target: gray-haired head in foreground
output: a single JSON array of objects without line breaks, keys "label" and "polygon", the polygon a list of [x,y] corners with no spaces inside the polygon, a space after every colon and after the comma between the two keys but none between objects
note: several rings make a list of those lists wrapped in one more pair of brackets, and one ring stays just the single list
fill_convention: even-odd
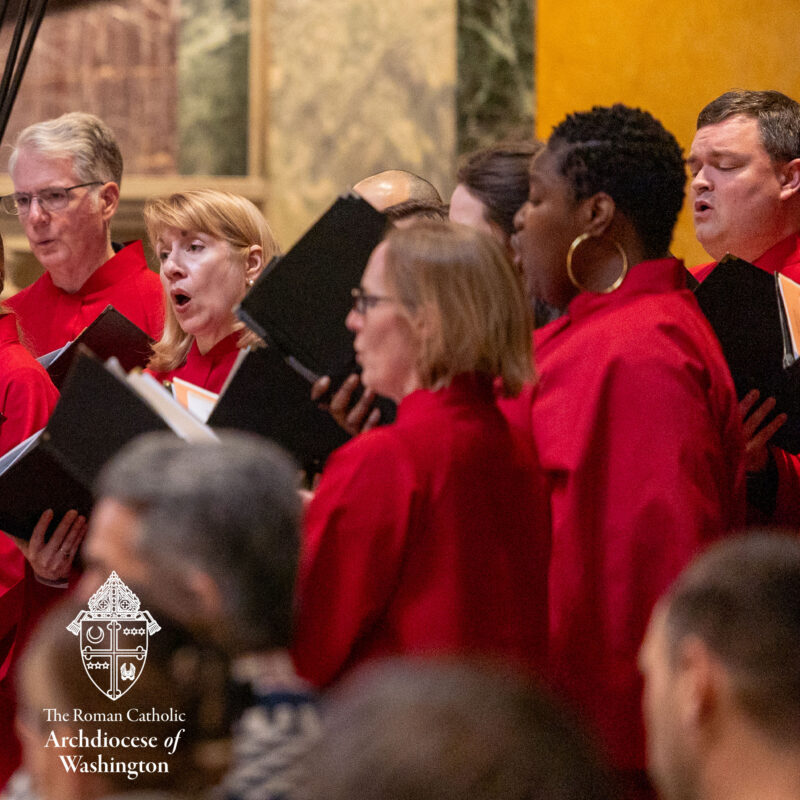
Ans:
[{"label": "gray-haired head in foreground", "polygon": [[82,112],[69,112],[57,118],[33,124],[22,130],[15,141],[8,163],[8,172],[13,176],[19,152],[24,149],[40,153],[49,158],[71,157],[76,177],[82,182],[100,181],[121,184],[123,168],[123,159],[113,132],[103,121],[94,115]]},{"label": "gray-haired head in foreground", "polygon": [[187,443],[170,433],[150,433],[130,443],[107,464],[97,481],[97,499],[112,498],[138,514],[140,526],[140,555],[152,565],[149,594],[168,610],[170,603],[178,602],[188,569],[196,568],[213,579],[226,606],[225,617],[230,623],[224,634],[228,644],[236,650],[262,650],[289,646],[291,630],[292,602],[298,555],[301,504],[297,490],[297,468],[281,448],[255,435],[223,431],[219,442]]},{"label": "gray-haired head in foreground", "polygon": [[795,532],[789,535],[754,533],[721,542],[690,565],[678,579],[666,598],[666,634],[672,657],[676,658],[681,642],[688,636],[697,636],[719,660],[729,674],[736,701],[747,716],[777,743],[800,745],[800,545]]},{"label": "gray-haired head in foreground", "polygon": [[309,754],[309,779],[298,796],[304,800],[541,800],[608,800],[612,795],[605,771],[586,740],[545,694],[514,673],[499,668],[447,660],[433,661],[395,659],[367,666],[331,694],[324,709],[322,742]]}]

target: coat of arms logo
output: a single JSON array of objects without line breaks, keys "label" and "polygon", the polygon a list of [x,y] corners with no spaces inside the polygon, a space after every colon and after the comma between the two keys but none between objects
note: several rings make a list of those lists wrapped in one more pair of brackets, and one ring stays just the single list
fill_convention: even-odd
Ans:
[{"label": "coat of arms logo", "polygon": [[88,610],[82,610],[66,629],[80,638],[81,657],[85,671],[96,687],[112,701],[116,701],[134,685],[142,671],[147,657],[149,636],[161,630],[148,611],[141,611],[139,598],[113,571],[106,581],[88,601]]}]

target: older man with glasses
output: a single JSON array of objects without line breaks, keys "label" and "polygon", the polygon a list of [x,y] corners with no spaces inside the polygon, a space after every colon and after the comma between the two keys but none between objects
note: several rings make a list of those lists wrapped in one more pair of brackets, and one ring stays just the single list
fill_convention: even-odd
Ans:
[{"label": "older man with glasses", "polygon": [[[3,210],[19,217],[34,254],[46,271],[41,278],[8,300],[5,305],[15,313],[26,344],[35,356],[43,355],[71,341],[110,304],[156,339],[163,325],[163,294],[158,276],[148,268],[140,241],[124,247],[111,244],[110,223],[119,203],[122,157],[111,132],[101,120],[86,113],[72,113],[25,128],[19,135],[8,164],[16,192],[2,198]],[[0,534],[0,617],[4,623],[0,652],[0,790],[19,759],[18,745],[13,734],[10,676],[13,658],[43,608],[59,596],[60,590],[35,581],[29,567],[22,568],[22,557],[10,540]],[[80,535],[81,521],[72,511],[62,521],[74,537]],[[52,550],[55,534],[47,546]]]},{"label": "older man with glasses", "polygon": [[122,162],[121,152],[110,130],[97,116],[75,111],[54,119],[32,125],[20,132],[8,162],[15,193],[2,197],[3,210],[19,217],[33,252],[46,273],[29,287],[7,300],[7,304],[17,315],[29,348],[37,357],[51,351],[73,339],[110,304],[156,339],[163,325],[163,296],[157,275],[148,269],[141,241],[123,246],[111,242],[110,225],[119,203]]}]

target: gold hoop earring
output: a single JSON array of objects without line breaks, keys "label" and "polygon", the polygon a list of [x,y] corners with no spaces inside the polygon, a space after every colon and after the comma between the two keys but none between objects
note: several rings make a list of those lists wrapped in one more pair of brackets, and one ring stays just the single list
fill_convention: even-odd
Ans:
[{"label": "gold hoop earring", "polygon": [[622,260],[622,269],[620,274],[610,286],[600,290],[593,290],[586,287],[581,284],[574,275],[573,266],[573,260],[574,254],[580,245],[589,239],[594,237],[588,233],[583,233],[574,239],[569,248],[566,259],[566,267],[568,277],[573,286],[582,292],[589,292],[597,294],[608,294],[618,289],[624,280],[628,272],[629,264],[626,253],[620,244],[615,239],[609,239],[619,253]]}]

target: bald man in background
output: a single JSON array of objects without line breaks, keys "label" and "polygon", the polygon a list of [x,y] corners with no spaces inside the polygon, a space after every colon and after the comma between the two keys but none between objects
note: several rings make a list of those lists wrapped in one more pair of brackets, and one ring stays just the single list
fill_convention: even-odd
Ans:
[{"label": "bald man in background", "polygon": [[431,183],[417,175],[405,170],[392,169],[380,172],[362,179],[353,186],[353,190],[379,211],[385,211],[393,206],[413,200],[418,202],[435,205],[442,204],[442,199],[439,193]]}]

